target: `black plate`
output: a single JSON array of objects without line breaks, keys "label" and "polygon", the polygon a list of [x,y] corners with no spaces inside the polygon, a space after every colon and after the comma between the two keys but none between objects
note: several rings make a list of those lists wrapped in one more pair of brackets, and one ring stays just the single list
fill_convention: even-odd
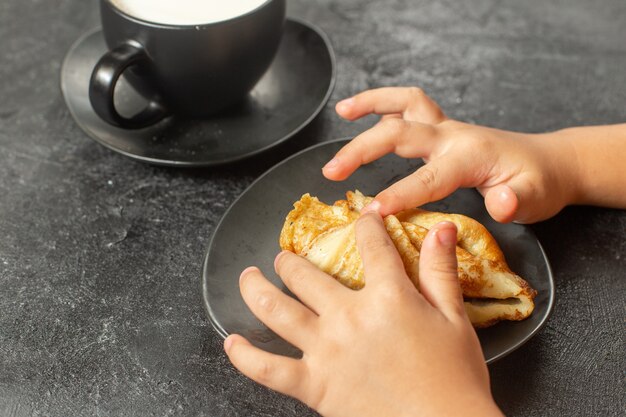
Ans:
[{"label": "black plate", "polygon": [[[206,256],[203,273],[203,289],[205,304],[213,325],[223,337],[231,333],[240,333],[254,344],[271,352],[297,356],[299,352],[260,323],[247,308],[239,292],[238,279],[240,272],[247,266],[256,265],[278,286],[287,291],[273,269],[273,259],[279,251],[278,239],[285,217],[302,194],[308,192],[327,203],[344,198],[345,191],[357,189],[370,196],[417,169],[423,163],[418,160],[411,161],[390,155],[361,168],[346,181],[332,182],[322,178],[321,167],[346,143],[346,139],[325,143],[309,148],[279,163],[256,180],[229,208],[215,230]],[[482,197],[474,190],[464,189],[439,202],[426,205],[429,210],[461,213],[476,219],[488,228],[500,245],[511,268],[529,282],[538,292],[535,309],[529,318],[520,322],[504,322],[478,332],[487,364],[502,357],[524,344],[541,328],[550,314],[554,299],[554,284],[549,264],[541,245],[528,227],[515,224],[502,225],[492,220],[484,208]]]},{"label": "black plate", "polygon": [[[256,154],[275,146],[291,137],[309,123],[321,110],[329,99],[335,80],[335,60],[329,40],[321,30],[307,23],[289,18],[285,24],[285,31],[276,57],[267,72],[240,106],[207,119],[199,120],[187,120],[171,117],[154,126],[139,130],[126,130],[114,127],[101,120],[92,109],[88,97],[88,84],[93,67],[106,49],[101,31],[97,30],[87,34],[77,41],[68,52],[61,69],[61,88],[70,112],[80,127],[91,137],[108,148],[137,160],[160,165],[185,166],[211,166],[236,161]],[[131,114],[144,106],[145,102],[122,78],[118,84],[115,97],[118,109],[124,114]]]}]

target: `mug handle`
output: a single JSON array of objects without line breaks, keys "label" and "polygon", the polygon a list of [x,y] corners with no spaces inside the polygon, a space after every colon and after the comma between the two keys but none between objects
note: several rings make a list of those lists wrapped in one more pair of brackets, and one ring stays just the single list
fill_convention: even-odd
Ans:
[{"label": "mug handle", "polygon": [[114,95],[115,87],[119,78],[128,67],[148,61],[148,57],[144,49],[140,44],[131,41],[120,45],[104,54],[96,65],[92,73],[89,86],[89,98],[92,106],[97,115],[105,121],[115,126],[128,129],[137,129],[146,127],[157,123],[169,114],[167,110],[160,102],[150,101],[146,107],[137,114],[129,118],[120,115],[114,106]]}]

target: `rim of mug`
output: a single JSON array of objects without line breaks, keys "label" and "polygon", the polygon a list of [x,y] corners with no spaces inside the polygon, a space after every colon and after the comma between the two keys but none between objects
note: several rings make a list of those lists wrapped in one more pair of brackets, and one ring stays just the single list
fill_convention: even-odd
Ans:
[{"label": "rim of mug", "polygon": [[143,25],[157,28],[178,29],[202,28],[232,22],[243,19],[251,15],[268,6],[276,0],[266,0],[261,4],[255,8],[246,12],[246,13],[230,18],[213,22],[197,24],[172,24],[156,22],[142,19],[132,15],[122,10],[112,2],[114,0],[101,0],[108,4],[114,12],[131,21],[137,22]]}]

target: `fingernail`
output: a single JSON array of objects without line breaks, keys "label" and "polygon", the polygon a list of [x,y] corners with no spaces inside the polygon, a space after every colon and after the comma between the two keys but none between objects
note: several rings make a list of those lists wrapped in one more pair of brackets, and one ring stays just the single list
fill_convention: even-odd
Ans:
[{"label": "fingernail", "polygon": [[381,204],[377,201],[375,200],[366,206],[361,210],[361,214],[364,214],[370,212],[375,212],[380,214]]},{"label": "fingernail", "polygon": [[354,103],[354,98],[350,97],[352,98],[345,99],[337,103],[337,109],[340,110],[348,110]]},{"label": "fingernail", "polygon": [[223,347],[226,353],[227,352],[230,350],[233,342],[232,338],[233,339],[231,335],[229,335],[224,341]]},{"label": "fingernail", "polygon": [[457,242],[457,233],[453,223],[448,222],[440,223],[440,226],[435,230],[435,234],[440,244],[447,247],[455,246]]},{"label": "fingernail", "polygon": [[508,191],[506,190],[501,190],[499,193],[499,198],[501,201],[505,201],[509,199],[510,199],[510,195]]},{"label": "fingernail", "polygon": [[339,167],[340,163],[339,159],[335,157],[336,158],[331,159],[323,168],[323,170],[329,170],[331,171],[336,169]]},{"label": "fingernail", "polygon": [[289,251],[283,250],[275,257],[274,264],[274,268],[276,271],[279,260],[280,259]]},{"label": "fingernail", "polygon": [[252,266],[245,268],[241,273],[239,278],[240,282],[251,272],[255,270],[259,270],[257,269],[259,268]]}]

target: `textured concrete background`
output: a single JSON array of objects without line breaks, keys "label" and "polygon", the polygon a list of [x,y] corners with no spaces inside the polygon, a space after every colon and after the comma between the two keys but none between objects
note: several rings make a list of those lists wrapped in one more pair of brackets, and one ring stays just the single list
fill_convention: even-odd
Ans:
[{"label": "textured concrete background", "polygon": [[[331,37],[337,56],[337,87],[327,107],[310,126],[286,144],[261,157],[221,169],[181,170],[153,167],[133,162],[96,144],[76,126],[65,107],[58,84],[62,56],[76,38],[99,23],[96,0],[3,0],[0,4],[0,416],[157,415],[268,416],[314,415],[307,407],[246,380],[230,366],[221,350],[222,341],[207,321],[200,294],[201,263],[212,231],[226,208],[253,179],[280,159],[313,143],[358,133],[372,123],[371,119],[352,124],[337,119],[332,109],[337,100],[366,88],[385,85],[420,85],[454,118],[508,129],[537,132],[569,126],[626,121],[626,2],[619,0],[591,1],[495,0],[452,1],[378,0],[290,1],[288,13],[320,25]],[[569,208],[550,221],[533,226],[553,264],[557,283],[556,306],[548,325],[524,347],[491,367],[494,397],[509,416],[584,415],[623,415],[626,405],[624,324],[626,299],[626,212],[592,208]]]}]

